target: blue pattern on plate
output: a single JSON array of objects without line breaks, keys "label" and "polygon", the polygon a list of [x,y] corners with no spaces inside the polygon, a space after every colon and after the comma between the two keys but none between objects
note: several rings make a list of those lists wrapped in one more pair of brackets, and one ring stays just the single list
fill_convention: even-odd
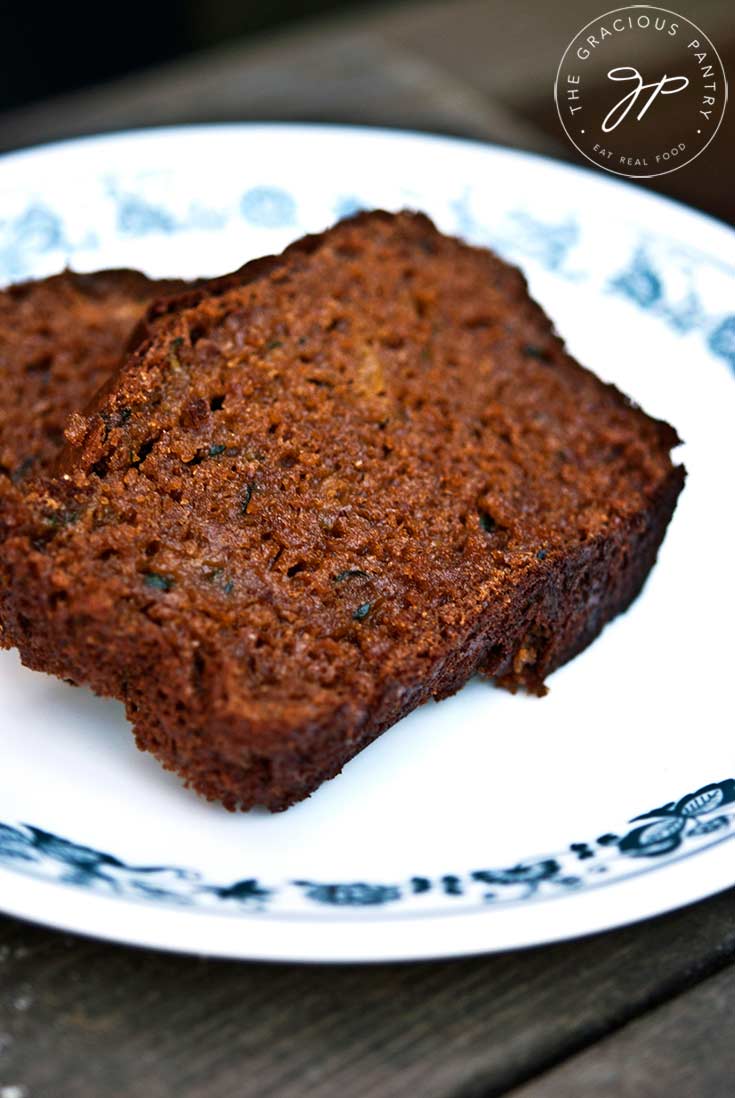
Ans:
[{"label": "blue pattern on plate", "polygon": [[735,373],[735,314],[726,316],[708,336],[708,346],[713,353],[725,359],[729,364],[731,368]]},{"label": "blue pattern on plate", "polygon": [[353,195],[346,195],[338,197],[333,206],[334,218],[338,220],[355,215],[366,208],[365,203],[360,199]]},{"label": "blue pattern on plate", "polygon": [[[68,254],[75,249],[66,234],[62,216],[41,202],[33,202],[25,208],[21,214],[8,220],[0,220],[0,275],[5,281],[18,280],[29,277],[32,272],[34,260],[40,255],[56,251]],[[85,246],[93,245],[97,240],[92,233],[85,240]]]},{"label": "blue pattern on plate", "polygon": [[176,232],[180,227],[173,215],[163,207],[155,205],[134,194],[124,194],[117,197],[117,222],[119,231],[126,235],[140,236],[150,233],[162,232],[168,234]]},{"label": "blue pattern on plate", "polygon": [[270,229],[287,227],[297,224],[297,204],[293,196],[281,188],[273,186],[255,186],[247,191],[242,197],[240,204],[241,213],[244,219],[257,227]]},{"label": "blue pattern on plate", "polygon": [[106,181],[106,194],[113,203],[117,232],[124,237],[141,237],[152,234],[163,234],[168,236],[192,230],[212,231],[223,228],[229,218],[226,212],[203,205],[200,201],[192,201],[182,209],[169,208],[161,197],[163,179],[154,177],[140,180],[136,190],[129,185],[124,186],[112,177]]},{"label": "blue pattern on plate", "polygon": [[653,268],[644,249],[639,247],[631,258],[628,267],[613,277],[610,281],[610,287],[624,296],[643,309],[649,309],[662,298],[662,280]]},{"label": "blue pattern on plate", "polygon": [[688,255],[689,262],[684,264],[690,279],[689,289],[682,299],[670,294],[661,268],[657,268],[645,243],[641,243],[635,250],[626,266],[614,274],[608,281],[608,291],[623,297],[638,307],[661,319],[676,332],[683,335],[693,331],[701,331],[709,351],[725,360],[735,371],[735,316],[708,310],[701,295],[693,284],[697,267],[691,265],[692,255]]},{"label": "blue pattern on plate", "polygon": [[633,818],[621,834],[607,832],[593,841],[571,843],[568,849],[550,856],[527,858],[514,866],[478,869],[434,878],[418,875],[401,882],[319,881],[301,879],[269,885],[250,875],[225,884],[206,881],[199,871],[170,866],[129,864],[113,855],[74,842],[29,824],[0,824],[0,863],[35,877],[151,903],[168,903],[209,910],[307,910],[312,906],[355,907],[416,906],[417,897],[483,904],[515,903],[548,898],[637,875],[644,860],[678,859],[688,846],[698,850],[735,836],[735,778],[712,783]]},{"label": "blue pattern on plate", "polygon": [[530,214],[525,210],[509,210],[491,230],[473,211],[471,190],[466,190],[450,203],[455,222],[455,233],[477,243],[482,243],[493,247],[504,256],[517,262],[524,260],[533,260],[549,271],[569,277],[573,277],[566,267],[571,251],[580,241],[581,231],[578,220],[571,214],[558,221],[546,221]]},{"label": "blue pattern on plate", "polygon": [[[731,278],[735,271],[715,257],[661,240],[654,241],[649,235],[633,244],[628,262],[609,273],[603,288],[665,323],[678,334],[700,331],[707,347],[714,355],[724,358],[735,372],[735,317],[706,306],[704,294],[697,286],[698,279],[714,272]],[[492,246],[507,259],[522,264],[529,261],[558,276],[575,281],[592,278],[592,272],[584,267],[583,254],[585,235],[577,218],[571,214],[556,220],[547,220],[531,215],[525,210],[509,210],[490,228],[474,213],[472,191],[467,188],[450,203],[455,223],[455,232],[475,242]],[[689,288],[683,298],[670,288],[664,270],[676,277],[685,272],[689,279]],[[654,259],[654,251],[661,252],[660,261]]]},{"label": "blue pattern on plate", "polygon": [[[716,271],[729,277],[734,273],[719,258],[672,245],[664,256],[654,257],[650,237],[633,242],[628,261],[608,272],[602,287],[663,322],[678,334],[700,331],[708,350],[735,370],[735,315],[707,305],[705,291],[697,284],[700,273]],[[122,238],[161,234],[169,237],[190,230],[219,231],[239,216],[256,228],[303,231],[296,197],[282,186],[259,184],[250,187],[228,208],[212,208],[194,200],[184,211],[166,202],[166,179],[144,175],[131,183],[107,176],[99,181],[106,200],[112,202],[116,231]],[[449,202],[455,232],[478,243],[490,245],[513,262],[536,264],[560,278],[577,281],[594,277],[584,262],[585,230],[572,212],[548,220],[518,208],[495,215],[491,227],[475,211],[472,189],[466,187]],[[99,246],[99,239],[92,231],[80,236],[66,225],[63,213],[36,199],[15,216],[0,222],[0,280],[10,282],[33,276],[39,256],[54,256],[62,266],[78,252]],[[331,205],[335,219],[347,216],[374,205],[367,197],[353,193],[338,195]],[[664,270],[680,274],[686,268],[691,284],[683,297],[670,290]]]}]

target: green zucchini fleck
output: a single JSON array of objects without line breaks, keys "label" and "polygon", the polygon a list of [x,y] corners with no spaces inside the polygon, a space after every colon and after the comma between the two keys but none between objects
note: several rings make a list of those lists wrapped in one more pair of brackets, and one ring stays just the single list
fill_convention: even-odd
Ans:
[{"label": "green zucchini fleck", "polygon": [[367,572],[357,569],[347,569],[334,576],[334,583],[340,583],[348,579],[357,578],[370,578]]},{"label": "green zucchini fleck", "polygon": [[225,569],[222,567],[216,567],[204,572],[204,577],[207,582],[217,586],[227,595],[231,594],[234,588],[234,581],[225,578]]},{"label": "green zucchini fleck", "polygon": [[35,458],[32,455],[23,459],[15,468],[11,475],[12,482],[16,484],[22,481],[30,471],[35,462]]},{"label": "green zucchini fleck", "polygon": [[61,528],[73,525],[77,522],[80,516],[80,512],[73,510],[63,508],[56,511],[48,512],[43,516],[50,527]]},{"label": "green zucchini fleck", "polygon": [[355,621],[362,621],[367,617],[372,607],[371,602],[367,602],[360,605],[354,612],[352,616]]},{"label": "green zucchini fleck", "polygon": [[176,584],[173,578],[157,573],[144,573],[144,584],[148,587],[167,592]]},{"label": "green zucchini fleck", "polygon": [[245,488],[245,491],[241,505],[241,513],[246,515],[253,493],[253,487],[248,483]]},{"label": "green zucchini fleck", "polygon": [[546,362],[551,362],[551,356],[548,350],[537,345],[527,344],[522,347],[522,353],[527,357],[534,358]]}]

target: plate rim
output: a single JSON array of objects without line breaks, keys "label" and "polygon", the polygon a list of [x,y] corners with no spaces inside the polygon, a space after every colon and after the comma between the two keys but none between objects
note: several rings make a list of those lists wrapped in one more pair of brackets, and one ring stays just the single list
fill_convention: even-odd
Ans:
[{"label": "plate rim", "polygon": [[481,153],[491,151],[497,154],[533,163],[564,172],[578,173],[591,182],[619,189],[645,203],[668,206],[675,212],[695,218],[735,238],[735,226],[684,202],[642,187],[634,181],[566,160],[489,141],[435,132],[363,124],[275,121],[232,121],[176,125],[147,126],[89,134],[41,143],[25,148],[10,150],[0,154],[0,186],[2,186],[1,172],[8,166],[38,157],[98,143],[115,143],[121,140],[137,141],[180,136],[236,132],[251,133],[283,132],[289,130],[304,133],[311,131],[322,134],[366,136],[373,135],[385,139],[443,143]]},{"label": "plate rim", "polygon": [[[74,889],[60,881],[35,879],[0,866],[0,907],[9,914],[58,929],[136,946],[238,959],[282,961],[364,963],[466,956],[532,946],[593,934],[646,919],[698,901],[735,884],[729,841],[701,849],[696,856],[697,866],[713,865],[712,875],[693,892],[691,882],[701,874],[682,871],[681,860],[662,865],[649,875],[660,886],[663,875],[676,873],[682,884],[668,888],[654,887],[648,902],[619,899],[625,891],[640,889],[638,873],[609,886],[617,891],[612,905],[581,893],[554,899],[555,909],[591,910],[581,927],[579,918],[564,919],[564,926],[530,934],[519,930],[526,920],[518,920],[518,909],[502,911],[492,907],[471,913],[423,914],[421,923],[446,946],[428,946],[425,933],[400,945],[380,944],[380,931],[389,920],[308,920],[320,933],[313,934],[307,948],[290,948],[288,921],[271,912],[260,916],[240,912],[232,922],[242,929],[245,941],[235,942],[231,933],[219,937],[222,915],[147,906],[129,900],[76,890],[78,903],[58,901],[59,888],[71,894]],[[668,207],[678,218],[670,239],[683,222],[693,233],[697,223],[733,243],[735,229],[723,221],[679,201],[648,190],[633,181],[612,176],[588,166],[475,139],[399,128],[286,121],[205,123],[180,126],[155,126],[79,136],[7,152],[0,156],[0,193],[8,186],[3,178],[8,168],[21,174],[39,158],[61,156],[74,149],[122,142],[134,144],[207,135],[215,136],[299,133],[406,141],[460,148],[477,155],[493,155],[564,174],[581,174],[590,183],[623,190],[635,205]],[[216,932],[205,949],[184,941],[191,918],[199,923],[216,919]],[[136,927],[135,937],[103,916],[113,910],[126,912],[127,923]],[[159,920],[181,924],[173,942],[158,926]],[[492,942],[482,941],[476,927],[486,924],[492,913]],[[349,928],[358,941],[359,952],[335,930]],[[78,909],[87,904],[103,918],[81,918]],[[371,923],[379,930],[366,951],[365,934]],[[8,900],[4,883],[11,880],[19,896]],[[468,940],[456,941],[460,920],[468,933]],[[415,935],[415,919],[405,915],[405,929]],[[263,927],[277,927],[276,935],[262,934]],[[299,937],[304,936],[307,922],[299,923]],[[145,917],[156,925],[146,932]],[[498,927],[504,920],[509,926],[498,934]],[[331,943],[322,937],[325,930],[334,939]],[[134,906],[141,914],[140,919],[130,913]],[[613,919],[605,911],[614,907]]]},{"label": "plate rim", "polygon": [[[668,864],[649,876],[642,889],[636,877],[616,885],[616,904],[607,905],[604,889],[557,899],[552,905],[565,916],[557,921],[545,919],[531,933],[525,926],[540,923],[535,912],[526,907],[452,914],[399,921],[376,920],[300,921],[296,934],[294,921],[270,915],[245,914],[228,919],[216,914],[159,908],[97,893],[79,893],[75,886],[40,880],[0,867],[0,903],[3,913],[54,929],[124,945],[175,953],[235,960],[299,963],[371,964],[449,959],[498,953],[587,937],[642,922],[694,904],[735,887],[731,836],[717,846],[705,848],[693,862],[694,875],[704,879],[692,896],[692,866],[683,874],[680,863]],[[16,894],[8,900],[4,883],[10,879]],[[493,940],[487,944],[487,923],[492,914]],[[552,908],[551,902],[536,906],[546,913]]]}]

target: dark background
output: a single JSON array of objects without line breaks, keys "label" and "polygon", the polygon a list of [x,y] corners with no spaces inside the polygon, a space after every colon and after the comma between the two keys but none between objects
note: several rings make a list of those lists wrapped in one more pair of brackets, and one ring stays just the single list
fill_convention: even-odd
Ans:
[{"label": "dark background", "polygon": [[[380,3],[350,0],[178,0],[127,0],[114,6],[88,2],[42,5],[0,2],[2,15],[0,81],[0,152],[56,139],[143,126],[206,122],[264,120],[340,122],[431,130],[515,146],[588,166],[562,132],[553,99],[554,77],[566,45],[586,23],[608,11],[606,0],[396,0]],[[636,183],[698,207],[728,222],[735,222],[735,109],[731,103],[716,138],[694,162],[668,175]],[[735,70],[735,10],[732,0],[674,0],[676,11],[701,27],[715,44],[730,78]],[[675,113],[661,112],[661,142],[680,140]],[[666,72],[668,42],[660,35],[650,64]]]},{"label": "dark background", "polygon": [[215,0],[123,0],[113,5],[87,1],[64,3],[0,5],[3,15],[0,78],[0,107],[6,109],[95,84],[237,38],[249,38],[268,29],[305,20],[320,13],[336,9],[356,9],[362,5],[341,0]]}]

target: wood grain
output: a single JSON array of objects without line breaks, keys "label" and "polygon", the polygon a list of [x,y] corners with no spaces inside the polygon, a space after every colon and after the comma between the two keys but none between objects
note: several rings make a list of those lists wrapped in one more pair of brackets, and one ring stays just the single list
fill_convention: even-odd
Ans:
[{"label": "wood grain", "polygon": [[567,944],[485,958],[411,965],[301,967],[201,960],[116,947],[46,931],[11,920],[0,921],[0,1086],[26,1086],[28,1098],[211,1098],[304,1098],[307,1094],[327,1098],[390,1098],[412,1094],[433,1098],[499,1095],[543,1072],[726,965],[735,955],[735,892],[728,892],[690,909],[641,925]]},{"label": "wood grain", "polygon": [[513,1092],[513,1098],[633,1098],[691,1098],[702,1095],[708,1098],[732,1098],[735,1088],[735,968],[731,964],[725,971],[631,1024],[609,1038],[532,1083]]}]

